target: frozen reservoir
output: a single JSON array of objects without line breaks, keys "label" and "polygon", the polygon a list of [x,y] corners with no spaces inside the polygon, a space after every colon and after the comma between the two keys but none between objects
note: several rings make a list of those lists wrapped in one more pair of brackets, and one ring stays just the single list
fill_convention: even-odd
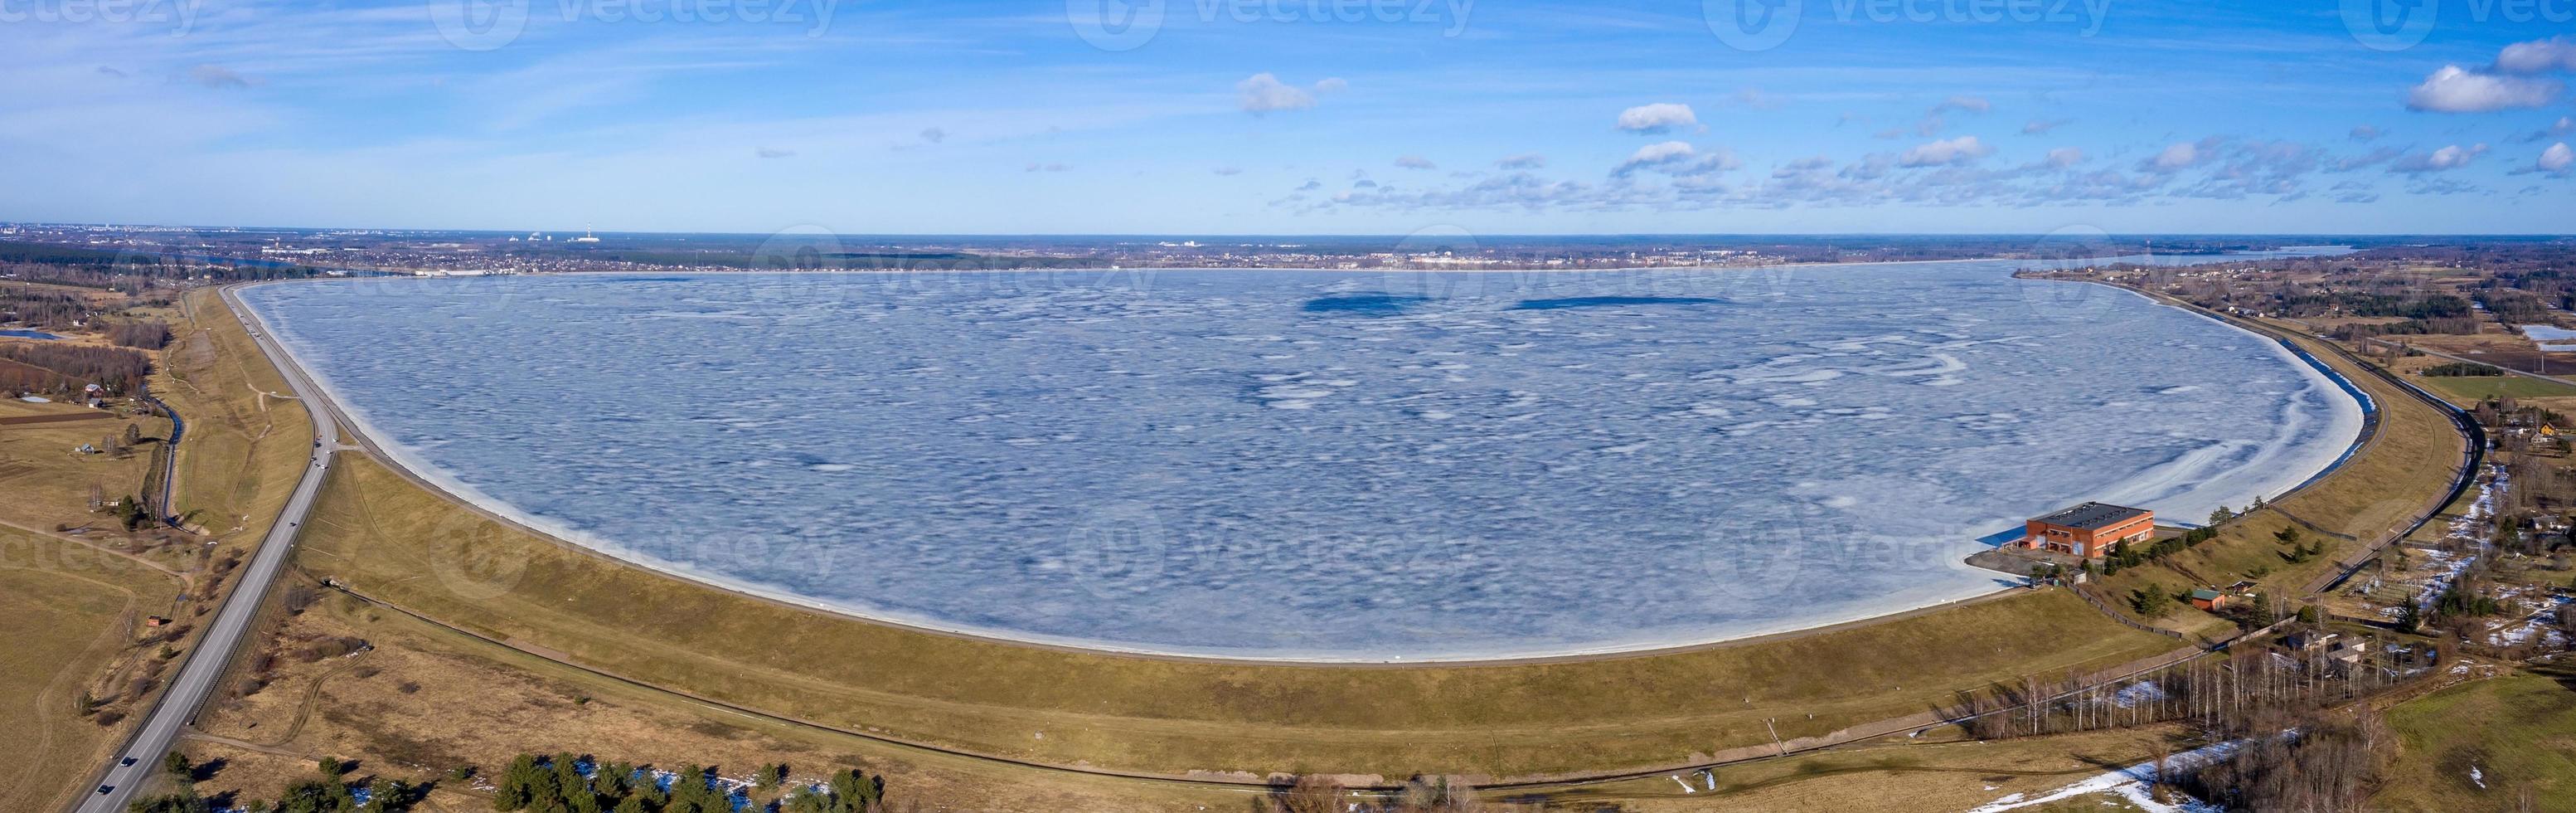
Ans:
[{"label": "frozen reservoir", "polygon": [[1541,656],[1655,648],[1820,626],[1994,591],[1997,576],[1960,563],[1979,537],[2083,499],[2142,505],[2184,522],[2291,487],[2337,459],[2362,424],[2355,400],[2272,341],[2102,285],[2011,279],[2016,262],[1952,262],[1724,270],[1458,273],[1240,270],[819,274],[583,275],[271,284],[244,293],[299,357],[402,463],[467,498],[572,542],[687,577],[857,616],[980,635],[1126,651],[1299,660],[1427,660]]}]

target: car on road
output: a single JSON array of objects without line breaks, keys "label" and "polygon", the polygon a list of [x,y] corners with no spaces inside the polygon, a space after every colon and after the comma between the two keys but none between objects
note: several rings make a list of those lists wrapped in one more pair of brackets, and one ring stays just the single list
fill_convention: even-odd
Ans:
[{"label": "car on road", "polygon": [[114,789],[114,786],[110,785],[100,785],[97,789],[96,793],[103,795],[111,793]]},{"label": "car on road", "polygon": [[138,757],[128,756],[119,761],[119,767],[129,767],[135,765],[138,761]]}]

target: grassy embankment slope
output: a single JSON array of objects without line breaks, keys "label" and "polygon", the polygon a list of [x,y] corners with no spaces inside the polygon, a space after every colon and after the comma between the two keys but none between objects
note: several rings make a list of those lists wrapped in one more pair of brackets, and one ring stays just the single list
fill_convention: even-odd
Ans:
[{"label": "grassy embankment slope", "polygon": [[[2372,809],[2392,811],[2511,810],[2576,810],[2576,671],[2564,666],[2541,666],[2532,671],[2465,683],[2394,706],[2386,717],[2399,739],[2400,755],[2390,765],[2380,792],[2371,801]],[[2525,791],[2530,792],[2532,807],[2516,806]]]},{"label": "grassy embankment slope", "polygon": [[1772,741],[1771,725],[1788,740],[1924,711],[1959,690],[2074,668],[2099,668],[2170,650],[2176,641],[2118,627],[2064,592],[2030,593],[1877,623],[1689,652],[1565,663],[1449,667],[1341,668],[1208,663],[1070,652],[930,634],[841,618],[734,595],[613,562],[502,526],[412,484],[372,461],[344,455],[307,527],[301,566],[413,611],[627,677],[794,717],[1002,756],[1164,773],[1195,770],[1316,771],[1401,775],[1449,771],[1519,776],[1686,761],[1694,754]]},{"label": "grassy embankment slope", "polygon": [[[2368,443],[2331,476],[2222,526],[2217,537],[2146,567],[2130,569],[2096,584],[2101,594],[2121,601],[2137,589],[2155,589],[2170,593],[2252,578],[2277,599],[2292,600],[2310,583],[2359,555],[2363,547],[2404,529],[2447,492],[2465,447],[2449,417],[2334,351],[2328,343],[2284,326],[2281,332],[2369,394],[2379,407],[2379,427]],[[2302,543],[2324,539],[2327,554],[2302,562],[2289,562],[2290,548],[2276,534],[2298,526]],[[2197,613],[2185,606],[2177,614]]]},{"label": "grassy embankment slope", "polygon": [[179,460],[173,506],[184,518],[216,535],[224,545],[255,546],[290,495],[310,450],[309,422],[303,405],[291,398],[271,394],[291,392],[277,371],[264,358],[212,288],[189,292],[185,317],[173,323],[174,341],[162,352],[160,369],[153,379],[153,391],[188,423]]}]

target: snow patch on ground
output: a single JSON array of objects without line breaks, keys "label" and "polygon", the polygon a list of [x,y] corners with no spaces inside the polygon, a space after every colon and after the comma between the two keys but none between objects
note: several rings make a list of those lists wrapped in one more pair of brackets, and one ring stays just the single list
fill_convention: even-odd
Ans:
[{"label": "snow patch on ground", "polygon": [[[2180,801],[2171,803],[2155,801],[2151,787],[2161,780],[2155,763],[2148,762],[2108,772],[2035,796],[2014,793],[1973,809],[1969,813],[1997,813],[2094,794],[2111,794],[2152,813],[2223,813],[2225,807],[2203,803],[2177,793],[2169,794]],[[2244,741],[2228,741],[2171,755],[2166,761],[2167,770],[2178,773],[2197,769],[2233,755]]]}]

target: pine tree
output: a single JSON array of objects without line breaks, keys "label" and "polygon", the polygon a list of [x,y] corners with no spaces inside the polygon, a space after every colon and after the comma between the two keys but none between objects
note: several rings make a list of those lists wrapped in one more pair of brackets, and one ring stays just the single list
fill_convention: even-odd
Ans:
[{"label": "pine tree", "polygon": [[518,811],[527,809],[536,802],[532,780],[539,770],[533,755],[521,754],[515,758],[505,771],[496,789],[493,804],[495,811]]}]

